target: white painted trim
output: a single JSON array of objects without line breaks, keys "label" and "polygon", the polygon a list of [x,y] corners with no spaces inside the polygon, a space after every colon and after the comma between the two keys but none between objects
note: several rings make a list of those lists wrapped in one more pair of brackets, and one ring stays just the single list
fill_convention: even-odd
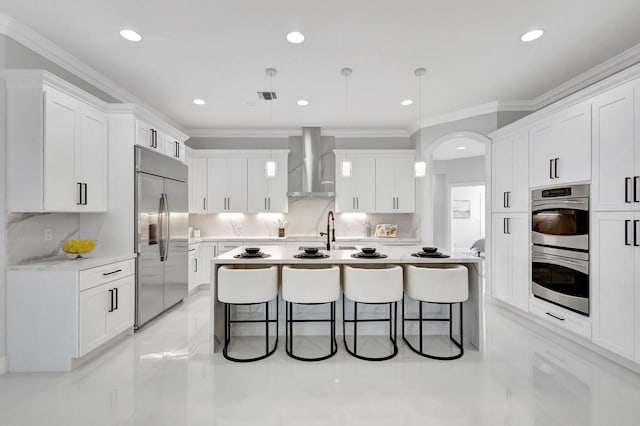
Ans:
[{"label": "white painted trim", "polygon": [[147,110],[151,114],[170,124],[184,133],[179,124],[159,111],[149,105],[105,76],[41,35],[32,29],[6,14],[0,14],[0,32],[70,72],[98,89],[123,102],[135,103],[141,108]]},{"label": "white painted trim", "polygon": [[344,157],[348,155],[350,158],[361,157],[390,157],[405,158],[409,157],[415,160],[416,156],[416,149],[333,149],[334,155],[337,157]]},{"label": "white painted trim", "polygon": [[0,375],[4,374],[8,372],[8,360],[7,356],[0,356]]},{"label": "white painted trim", "polygon": [[105,104],[105,112],[112,114],[132,114],[146,122],[161,131],[167,134],[180,142],[185,142],[190,136],[179,129],[153,115],[147,110],[136,104],[124,103],[120,104]]},{"label": "white painted trim", "polygon": [[285,149],[264,150],[256,149],[258,150],[236,149],[194,149],[191,154],[192,158],[214,158],[227,157],[240,158],[259,157],[269,158],[270,156],[279,157],[286,157],[291,150]]},{"label": "white painted trim", "polygon": [[[204,138],[209,137],[234,138],[260,138],[279,137],[302,136],[302,127],[298,128],[266,129],[187,129],[186,131],[190,137]],[[362,137],[375,138],[386,138],[397,137],[406,138],[411,135],[406,129],[355,129],[321,128],[321,132],[322,136],[330,136],[342,138],[358,138]]]}]

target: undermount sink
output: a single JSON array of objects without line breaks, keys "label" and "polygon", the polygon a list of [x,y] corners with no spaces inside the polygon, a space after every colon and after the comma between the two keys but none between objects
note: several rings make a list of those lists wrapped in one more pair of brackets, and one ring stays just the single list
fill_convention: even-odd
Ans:
[{"label": "undermount sink", "polygon": [[336,249],[339,250],[356,250],[358,249],[354,246],[337,246]]},{"label": "undermount sink", "polygon": [[[298,247],[298,250],[303,250],[306,248],[317,248],[320,250],[326,250],[326,246],[322,245],[323,246],[302,246]],[[354,246],[336,246],[335,249],[338,250],[356,250],[358,249]]]},{"label": "undermount sink", "polygon": [[326,248],[326,246],[322,245],[316,245],[312,246],[302,246],[298,247],[298,250],[304,250],[307,248],[316,248],[320,250],[325,250]]}]

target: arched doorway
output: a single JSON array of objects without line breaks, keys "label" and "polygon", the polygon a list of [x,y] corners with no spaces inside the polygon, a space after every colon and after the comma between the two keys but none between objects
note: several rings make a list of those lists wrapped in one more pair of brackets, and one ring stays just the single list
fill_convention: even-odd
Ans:
[{"label": "arched doorway", "polygon": [[[451,246],[451,218],[449,214],[451,206],[450,188],[466,184],[470,186],[484,184],[486,188],[490,188],[490,174],[486,158],[486,152],[490,147],[491,140],[478,132],[468,131],[456,131],[442,136],[421,149],[422,157],[427,165],[427,174],[424,179],[423,196],[422,241],[428,245],[435,245],[448,248]],[[481,160],[476,159],[473,167],[462,167],[458,174],[455,182],[443,182],[442,177],[434,174],[434,167],[440,160],[434,160],[434,154],[446,147],[445,152],[449,152],[453,157],[453,152],[460,146],[465,144],[472,145],[477,154],[482,147]],[[477,170],[478,161],[482,161],[481,169]],[[483,220],[487,217],[485,208]],[[443,187],[447,189],[443,194]]]}]

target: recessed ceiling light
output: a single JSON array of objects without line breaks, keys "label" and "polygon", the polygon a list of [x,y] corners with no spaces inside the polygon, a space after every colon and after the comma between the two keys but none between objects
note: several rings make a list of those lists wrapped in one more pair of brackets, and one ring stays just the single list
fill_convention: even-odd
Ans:
[{"label": "recessed ceiling light", "polygon": [[537,39],[541,37],[544,33],[544,31],[540,29],[536,29],[528,32],[521,36],[521,41],[526,42],[532,41]]},{"label": "recessed ceiling light", "polygon": [[464,150],[467,148],[464,146],[460,146],[455,149],[459,150]]},{"label": "recessed ceiling light", "polygon": [[414,101],[410,99],[406,99],[406,100],[401,101],[401,105],[403,106],[407,106],[412,104],[413,102]]},{"label": "recessed ceiling light", "polygon": [[291,43],[295,44],[299,44],[303,42],[305,38],[303,34],[299,32],[294,31],[292,32],[291,32],[286,35],[286,39]]},{"label": "recessed ceiling light", "polygon": [[199,105],[204,105],[207,103],[204,100],[200,99],[194,99],[193,102],[194,104]]},{"label": "recessed ceiling light", "polygon": [[127,40],[135,42],[141,41],[142,40],[142,36],[138,33],[132,30],[128,29],[124,29],[120,31],[120,35]]},{"label": "recessed ceiling light", "polygon": [[309,101],[302,99],[297,101],[297,105],[301,106],[305,106],[309,105]]}]

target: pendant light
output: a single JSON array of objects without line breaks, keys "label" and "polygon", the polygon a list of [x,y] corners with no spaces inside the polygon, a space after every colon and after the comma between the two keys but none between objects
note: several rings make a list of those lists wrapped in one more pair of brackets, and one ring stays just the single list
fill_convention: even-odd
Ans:
[{"label": "pendant light", "polygon": [[[418,78],[418,110],[417,117],[418,135],[418,139],[421,140],[421,125],[420,121],[422,116],[422,76],[426,73],[426,69],[421,67],[422,68],[418,68],[414,71],[414,75]],[[414,171],[416,177],[422,177],[426,176],[426,162],[420,159],[421,155],[420,153],[414,165]]]},{"label": "pendant light", "polygon": [[[265,177],[275,177],[277,174],[277,163],[272,159],[272,155],[270,151],[269,158],[265,163]],[[277,70],[274,68],[267,68],[265,71],[270,78],[270,92],[273,92],[272,83],[273,77],[277,75]],[[270,103],[270,127],[273,127],[273,104],[274,100],[273,99],[269,101]]]},{"label": "pendant light", "polygon": [[[345,79],[345,130],[348,130],[349,125],[348,114],[348,78],[352,73],[352,69],[346,67],[341,70],[341,74]],[[342,161],[341,166],[341,175],[344,177],[352,177],[352,162],[348,160],[348,152],[345,155],[345,160]]]}]

